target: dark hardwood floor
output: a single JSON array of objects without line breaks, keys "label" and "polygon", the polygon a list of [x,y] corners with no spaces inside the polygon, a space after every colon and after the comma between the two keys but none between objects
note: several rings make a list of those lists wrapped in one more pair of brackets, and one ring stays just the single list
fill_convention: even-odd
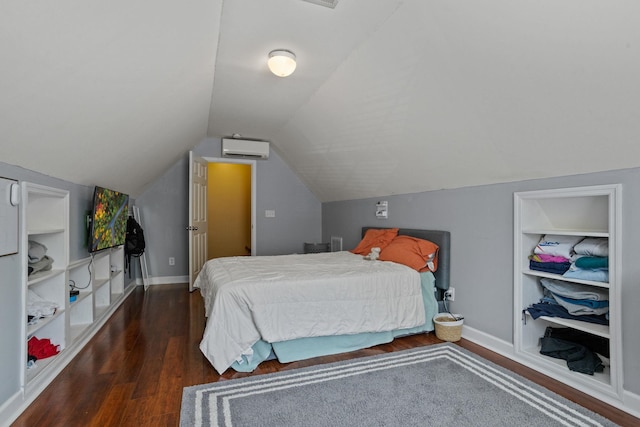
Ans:
[{"label": "dark hardwood floor", "polygon": [[[202,299],[198,292],[189,293],[186,285],[163,285],[151,287],[146,293],[138,286],[107,323],[78,355],[17,420],[13,426],[175,426],[179,424],[182,387],[284,370],[440,343],[433,333],[397,339],[392,343],[342,355],[324,357],[286,364],[270,361],[264,363],[252,374],[237,373],[230,370],[219,376],[197,348],[204,329],[204,313]],[[530,379],[624,426],[640,426],[640,420],[536,372],[463,339],[458,344]]]}]

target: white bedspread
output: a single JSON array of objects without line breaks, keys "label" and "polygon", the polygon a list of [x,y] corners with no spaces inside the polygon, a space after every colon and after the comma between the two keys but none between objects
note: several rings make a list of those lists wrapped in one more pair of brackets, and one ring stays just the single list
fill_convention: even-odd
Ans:
[{"label": "white bedspread", "polygon": [[222,373],[238,358],[260,339],[271,343],[298,338],[386,331],[413,327],[426,323],[419,274],[409,267],[391,262],[367,261],[361,256],[345,252],[296,255],[218,258],[207,262],[193,285],[200,289],[205,301],[205,309],[208,320],[200,348],[218,372]]}]

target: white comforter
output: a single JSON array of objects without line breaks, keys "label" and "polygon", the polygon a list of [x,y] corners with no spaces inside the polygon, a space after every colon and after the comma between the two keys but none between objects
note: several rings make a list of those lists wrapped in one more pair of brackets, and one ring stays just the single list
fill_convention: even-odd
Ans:
[{"label": "white comforter", "polygon": [[220,374],[244,353],[250,352],[251,346],[260,339],[271,343],[299,338],[386,331],[413,327],[426,323],[419,273],[409,267],[391,262],[367,261],[361,256],[345,252],[296,255],[221,258],[208,261],[194,283],[204,296],[207,323],[200,349]]}]

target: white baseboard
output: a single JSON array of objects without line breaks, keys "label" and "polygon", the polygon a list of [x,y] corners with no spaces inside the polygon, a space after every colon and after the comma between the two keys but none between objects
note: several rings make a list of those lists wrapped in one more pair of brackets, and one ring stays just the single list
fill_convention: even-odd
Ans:
[{"label": "white baseboard", "polygon": [[[463,325],[462,337],[503,356],[534,369],[536,368],[521,360],[516,357],[513,344],[495,337],[473,328]],[[640,395],[631,392],[623,389],[621,400],[613,399],[609,396],[594,394],[590,394],[594,397],[604,402],[636,417],[640,418]]]},{"label": "white baseboard", "polygon": [[[189,282],[189,276],[162,276],[160,277],[149,277],[149,285],[155,285],[176,284],[183,284]],[[144,284],[143,283],[141,278],[136,278],[136,285],[140,286]]]},{"label": "white baseboard", "polygon": [[513,344],[478,330],[464,325],[462,331],[462,337],[494,352],[511,359],[515,358],[514,348]]},{"label": "white baseboard", "polygon": [[12,422],[17,418],[22,411],[20,410],[23,404],[24,398],[22,389],[21,389],[4,402],[0,408],[0,427],[9,427]]},{"label": "white baseboard", "polygon": [[630,392],[626,390],[623,390],[622,403],[624,410],[629,413],[638,418],[640,418],[640,395]]}]

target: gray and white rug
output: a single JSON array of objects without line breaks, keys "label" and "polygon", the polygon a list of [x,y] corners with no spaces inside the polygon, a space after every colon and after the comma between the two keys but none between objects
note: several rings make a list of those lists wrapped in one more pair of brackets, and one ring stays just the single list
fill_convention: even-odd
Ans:
[{"label": "gray and white rug", "polygon": [[420,348],[282,372],[184,388],[180,422],[182,426],[380,426],[615,426],[612,422],[470,352],[453,344],[447,343]]}]

